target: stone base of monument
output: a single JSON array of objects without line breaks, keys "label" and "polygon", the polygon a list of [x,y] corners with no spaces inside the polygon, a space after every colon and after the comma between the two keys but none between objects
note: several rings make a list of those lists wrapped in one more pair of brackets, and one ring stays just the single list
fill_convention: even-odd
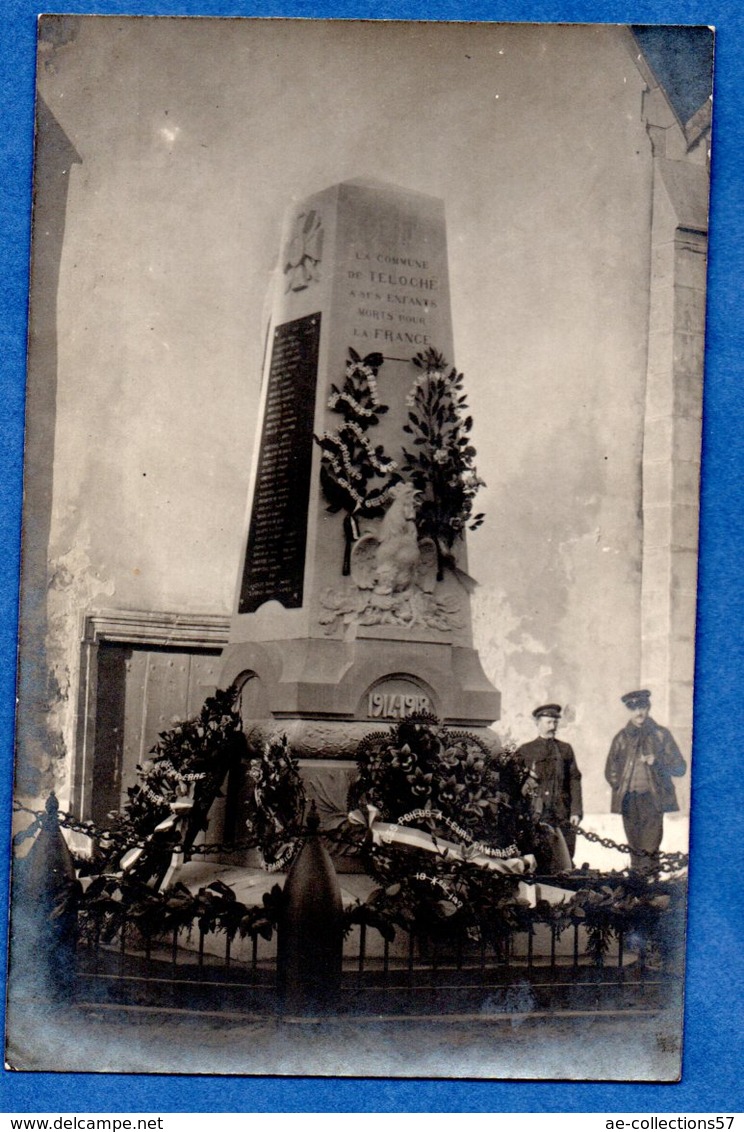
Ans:
[{"label": "stone base of monument", "polygon": [[360,637],[341,640],[316,639],[232,642],[223,652],[220,683],[223,688],[236,681],[241,689],[241,707],[248,742],[258,743],[284,733],[296,758],[328,760],[353,757],[360,740],[371,731],[385,729],[411,714],[430,712],[449,727],[475,730],[490,747],[498,742],[489,725],[500,715],[500,696],[487,679],[476,649],[433,640],[406,640]]},{"label": "stone base of monument", "polygon": [[[213,861],[228,861],[231,865],[249,868],[260,868],[262,863],[258,850],[244,850],[230,851],[230,843],[238,843],[247,836],[241,815],[246,811],[246,799],[253,786],[247,772],[247,766],[237,767],[223,790],[223,796],[215,801],[210,811],[208,830],[197,838],[196,844],[224,845],[224,849],[213,856]],[[307,806],[315,802],[321,821],[321,832],[331,833],[346,819],[349,808],[347,803],[350,788],[356,777],[356,764],[352,759],[298,759],[307,798]],[[337,873],[355,873],[363,870],[352,847],[347,850],[337,847],[330,840],[327,846],[333,857]],[[254,742],[259,735],[265,738],[286,733],[286,729],[272,724],[263,729],[253,726],[249,737]]]},{"label": "stone base of monument", "polygon": [[331,766],[337,761],[354,766],[353,756],[361,740],[371,732],[389,729],[373,722],[348,719],[298,718],[272,718],[246,724],[244,730],[250,746],[260,745],[278,737],[286,736],[293,755],[298,758],[303,769],[303,778],[307,782],[305,771],[313,764]]}]

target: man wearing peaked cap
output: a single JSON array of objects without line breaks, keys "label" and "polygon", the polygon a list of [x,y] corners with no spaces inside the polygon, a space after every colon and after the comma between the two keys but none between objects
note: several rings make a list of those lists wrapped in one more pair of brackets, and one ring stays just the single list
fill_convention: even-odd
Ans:
[{"label": "man wearing peaked cap", "polygon": [[679,810],[671,777],[685,774],[686,764],[671,733],[649,716],[651,697],[648,689],[625,693],[620,699],[630,713],[627,724],[613,739],[605,767],[605,776],[612,789],[612,812],[622,814],[626,840],[631,849],[631,867],[638,872],[653,872],[656,866],[654,855],[658,854],[663,834],[663,813]]},{"label": "man wearing peaked cap", "polygon": [[534,719],[538,719],[542,717],[546,717],[553,718],[557,720],[560,719],[562,712],[561,706],[557,704],[548,704],[535,708],[532,713]]},{"label": "man wearing peaked cap", "polygon": [[650,691],[646,689],[627,693],[621,697],[621,701],[628,709],[633,711],[643,708],[650,708]]},{"label": "man wearing peaked cap", "polygon": [[534,709],[532,713],[538,732],[537,738],[521,746],[516,753],[530,771],[535,781],[534,810],[536,816],[559,829],[563,835],[569,854],[573,860],[576,841],[576,828],[582,816],[581,776],[571,746],[555,737],[562,710],[559,704],[546,704]]}]

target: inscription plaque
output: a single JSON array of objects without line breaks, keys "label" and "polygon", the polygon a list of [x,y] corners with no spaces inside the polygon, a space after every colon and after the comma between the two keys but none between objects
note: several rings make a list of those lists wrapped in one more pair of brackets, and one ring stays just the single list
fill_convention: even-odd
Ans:
[{"label": "inscription plaque", "polygon": [[357,713],[358,718],[397,720],[406,718],[411,715],[426,712],[437,713],[430,691],[413,678],[400,674],[387,676],[370,687],[362,698]]},{"label": "inscription plaque", "polygon": [[239,613],[253,612],[268,600],[278,600],[286,609],[302,607],[318,359],[321,314],[316,313],[275,327],[264,416],[239,604]]}]

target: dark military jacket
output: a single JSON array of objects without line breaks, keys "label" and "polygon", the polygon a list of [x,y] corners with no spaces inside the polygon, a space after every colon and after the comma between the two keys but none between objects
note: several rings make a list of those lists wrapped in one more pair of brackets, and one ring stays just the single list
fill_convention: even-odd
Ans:
[{"label": "dark military jacket", "polygon": [[659,813],[678,811],[677,795],[670,777],[684,775],[686,764],[676,743],[670,732],[648,716],[640,727],[629,722],[613,739],[605,767],[605,776],[612,788],[612,813],[621,813],[623,800],[629,789],[636,761],[642,756],[653,756],[653,763],[648,766],[649,792]]},{"label": "dark military jacket", "polygon": [[561,740],[538,737],[518,748],[516,755],[530,770],[536,779],[535,796],[535,812],[546,821],[567,822],[572,815],[583,816],[581,778],[571,746]]}]

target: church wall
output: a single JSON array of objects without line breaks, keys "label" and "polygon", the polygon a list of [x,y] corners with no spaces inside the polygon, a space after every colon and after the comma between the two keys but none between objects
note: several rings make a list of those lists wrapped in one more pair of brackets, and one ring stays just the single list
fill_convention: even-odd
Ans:
[{"label": "church wall", "polygon": [[[82,615],[104,609],[229,614],[240,558],[262,355],[265,304],[286,204],[348,177],[376,177],[445,199],[456,362],[467,378],[487,522],[469,541],[470,572],[481,582],[473,604],[476,641],[487,673],[503,694],[500,732],[522,742],[533,734],[529,710],[549,698],[569,704],[563,736],[574,744],[585,779],[585,809],[598,812],[610,806],[602,769],[610,738],[625,720],[619,696],[640,679],[641,457],[647,352],[652,157],[640,110],[643,83],[617,28],[343,25],[332,28],[256,23],[106,19],[75,21],[67,43],[41,45],[39,87],[81,161],[71,167],[57,301],[57,379],[49,566],[47,660],[61,689],[54,722],[64,753],[58,776],[63,796],[74,744]],[[30,382],[39,380],[44,354],[32,358]]]}]

